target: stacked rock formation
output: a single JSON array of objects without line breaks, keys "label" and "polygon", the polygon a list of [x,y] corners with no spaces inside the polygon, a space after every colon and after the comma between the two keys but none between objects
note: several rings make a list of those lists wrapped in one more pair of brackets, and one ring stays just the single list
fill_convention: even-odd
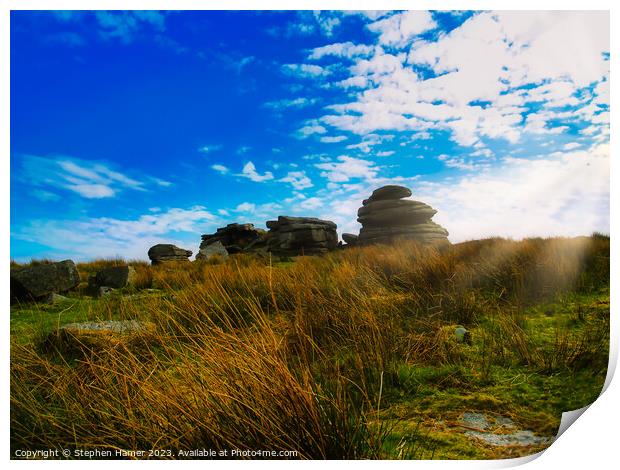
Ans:
[{"label": "stacked rock formation", "polygon": [[243,224],[233,223],[217,229],[216,233],[202,235],[202,239],[196,259],[205,259],[216,254],[223,256],[230,254],[238,253],[246,250],[262,240],[266,231],[254,228],[254,225],[249,223]]},{"label": "stacked rock formation", "polygon": [[333,222],[316,218],[279,216],[277,221],[267,221],[266,225],[270,229],[266,236],[267,250],[276,254],[288,256],[322,254],[335,249],[338,245],[338,238],[336,230],[337,225]]},{"label": "stacked rock formation", "polygon": [[153,266],[159,264],[166,262],[175,261],[189,261],[189,257],[192,255],[192,251],[183,249],[171,244],[158,244],[151,247],[147,252]]},{"label": "stacked rock formation", "polygon": [[434,243],[449,243],[447,239],[448,231],[430,220],[438,212],[425,203],[404,198],[411,196],[411,191],[405,187],[393,185],[389,185],[376,189],[369,198],[363,201],[363,205],[358,211],[358,221],[363,225],[356,244],[389,243],[398,238],[412,239],[425,244]]}]

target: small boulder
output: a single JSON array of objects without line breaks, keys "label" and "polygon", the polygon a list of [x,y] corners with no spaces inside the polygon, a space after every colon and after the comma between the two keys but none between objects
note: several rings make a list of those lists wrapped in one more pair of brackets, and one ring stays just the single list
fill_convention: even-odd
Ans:
[{"label": "small boulder", "polygon": [[12,269],[10,275],[11,293],[11,297],[20,300],[36,300],[48,298],[50,294],[66,292],[76,287],[80,281],[79,273],[75,264],[72,260],[65,260],[59,262],[35,265],[19,269]]},{"label": "small boulder", "polygon": [[358,235],[347,233],[343,233],[342,236],[343,239],[346,244],[349,245],[353,246],[357,244],[358,240]]},{"label": "small boulder", "polygon": [[171,244],[157,244],[150,248],[148,252],[148,256],[154,266],[161,263],[173,261],[189,261],[189,257],[192,255],[192,251],[183,249]]},{"label": "small boulder", "polygon": [[470,345],[472,344],[471,333],[461,325],[457,325],[455,329],[455,335],[457,342]]},{"label": "small boulder", "polygon": [[95,285],[100,286],[104,286],[114,288],[121,288],[135,284],[136,272],[132,266],[125,265],[123,266],[114,266],[102,269],[96,273],[93,280]]},{"label": "small boulder", "polygon": [[196,256],[196,260],[207,260],[213,257],[218,256],[224,258],[228,258],[228,251],[220,240],[214,242],[204,246],[200,248],[199,252]]}]

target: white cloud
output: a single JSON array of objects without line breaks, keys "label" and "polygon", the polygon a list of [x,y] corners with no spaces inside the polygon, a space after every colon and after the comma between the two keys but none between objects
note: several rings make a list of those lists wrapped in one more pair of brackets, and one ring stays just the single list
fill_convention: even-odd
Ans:
[{"label": "white cloud", "polygon": [[278,180],[280,182],[290,183],[294,189],[299,190],[305,189],[314,186],[304,171],[293,171],[288,173],[286,176]]},{"label": "white cloud", "polygon": [[242,170],[242,173],[237,176],[242,176],[251,180],[255,182],[262,182],[270,180],[274,178],[273,174],[271,172],[267,171],[262,175],[258,173],[255,166],[250,160],[249,162],[245,164]]},{"label": "white cloud", "polygon": [[240,204],[236,207],[235,211],[240,212],[251,212],[255,211],[256,207],[257,206],[253,203],[245,202]]},{"label": "white cloud", "polygon": [[[434,40],[421,41],[416,35],[435,26],[431,16],[424,12],[406,12],[389,16],[369,25],[370,29],[380,34],[373,56],[355,57],[347,78],[340,76],[331,85],[351,90],[352,101],[326,107],[330,112],[319,119],[322,124],[363,135],[380,130],[415,131],[448,130],[455,142],[465,146],[475,146],[483,138],[504,139],[511,143],[517,143],[524,133],[558,134],[566,131],[568,122],[583,119],[604,129],[608,127],[609,83],[609,62],[603,54],[609,50],[609,12],[540,12],[482,12],[468,19],[460,26]],[[530,114],[528,105],[540,105],[536,113]],[[595,88],[590,92],[587,87],[593,84]],[[429,72],[421,74],[420,67]]]},{"label": "white cloud", "polygon": [[68,257],[78,261],[92,260],[96,258],[121,256],[130,259],[148,259],[147,254],[149,247],[158,243],[172,243],[184,248],[196,250],[200,239],[199,234],[216,227],[221,220],[201,206],[195,206],[188,209],[173,208],[163,212],[145,214],[135,219],[125,220],[105,217],[76,220],[33,220],[27,225],[13,231],[12,236],[18,239],[49,246],[57,256]]},{"label": "white cloud", "polygon": [[314,98],[299,97],[294,99],[283,99],[276,101],[266,102],[264,105],[265,107],[274,109],[293,108],[299,109],[315,104],[318,99]]},{"label": "white cloud", "polygon": [[531,236],[566,236],[587,235],[595,231],[609,232],[609,145],[599,145],[588,150],[560,153],[556,156],[537,160],[506,158],[502,167],[481,173],[462,177],[456,181],[434,182],[419,182],[413,196],[432,205],[438,212],[434,219],[449,230],[453,242],[492,236],[501,236],[519,238]]},{"label": "white cloud", "polygon": [[220,144],[213,144],[211,145],[207,145],[201,146],[198,150],[199,152],[207,154],[207,153],[211,153],[220,150],[223,146]]},{"label": "white cloud", "polygon": [[378,172],[378,167],[375,166],[374,162],[366,160],[358,159],[342,155],[337,158],[337,162],[315,164],[316,167],[322,170],[321,176],[326,178],[331,182],[336,183],[347,182],[352,178],[372,179],[376,177]]},{"label": "white cloud", "polygon": [[210,168],[222,174],[225,174],[229,172],[230,170],[226,166],[219,164],[213,164]]},{"label": "white cloud", "polygon": [[86,161],[70,157],[43,157],[32,155],[25,155],[21,156],[22,164],[22,177],[23,181],[34,186],[48,186],[68,190],[76,193],[85,198],[94,199],[113,197],[120,191],[128,189],[141,191],[145,191],[145,183],[114,170],[102,163]]},{"label": "white cloud", "polygon": [[320,141],[324,143],[337,143],[348,139],[347,138],[346,136],[341,135],[339,136],[325,136],[320,138]]},{"label": "white cloud", "polygon": [[329,70],[325,68],[318,65],[312,64],[283,64],[282,67],[282,71],[288,75],[296,76],[303,78],[314,78],[326,76],[330,74]]},{"label": "white cloud", "polygon": [[366,57],[371,56],[374,50],[374,46],[372,46],[361,44],[355,44],[351,42],[347,42],[343,43],[336,43],[312,49],[312,50],[308,57],[310,59],[317,60],[327,56],[339,57],[341,58]]},{"label": "white cloud", "polygon": [[327,129],[315,120],[309,120],[311,121],[306,121],[305,125],[297,131],[297,136],[302,139],[306,138],[314,134],[323,134],[327,133]]},{"label": "white cloud", "polygon": [[379,41],[382,44],[400,47],[404,46],[414,37],[438,26],[433,19],[431,13],[427,11],[407,11],[395,14],[387,18],[379,20],[366,26],[369,30],[380,34]]}]

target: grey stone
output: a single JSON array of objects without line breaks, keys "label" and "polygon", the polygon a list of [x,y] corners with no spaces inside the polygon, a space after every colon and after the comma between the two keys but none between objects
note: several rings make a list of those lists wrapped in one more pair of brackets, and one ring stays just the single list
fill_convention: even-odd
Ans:
[{"label": "grey stone", "polygon": [[405,187],[397,185],[387,185],[373,191],[372,195],[368,199],[369,203],[372,201],[402,199],[411,196],[412,194],[411,190]]},{"label": "grey stone", "polygon": [[347,245],[351,245],[352,246],[356,244],[357,244],[359,238],[358,235],[356,235],[348,233],[342,233],[342,238]]},{"label": "grey stone", "polygon": [[[232,223],[224,227],[218,228],[214,234],[208,234],[202,235],[202,241],[200,246],[200,250],[214,243],[219,241],[227,251],[227,254],[232,254],[242,252],[259,242],[264,238],[267,231],[255,228],[253,224],[247,223],[246,224]],[[196,259],[200,259],[197,253]]]},{"label": "grey stone", "polygon": [[196,256],[196,260],[207,260],[215,256],[219,256],[223,258],[228,258],[228,251],[224,246],[221,241],[218,240],[205,246],[200,248],[199,252]]},{"label": "grey stone", "polygon": [[265,238],[267,251],[278,255],[287,256],[322,254],[336,249],[338,245],[337,227],[334,222],[316,218],[279,216],[277,221],[268,221],[267,225],[270,229]]},{"label": "grey stone", "polygon": [[50,304],[54,304],[64,302],[64,301],[69,300],[68,297],[54,293],[51,293],[45,300],[46,303]]},{"label": "grey stone", "polygon": [[189,257],[192,255],[192,251],[183,249],[171,244],[157,244],[150,248],[148,252],[148,255],[153,265],[171,261],[189,261]]},{"label": "grey stone", "polygon": [[372,193],[371,197],[363,201],[363,206],[359,208],[357,221],[363,224],[356,244],[393,243],[400,239],[406,238],[427,245],[449,245],[447,230],[430,220],[438,212],[427,204],[420,201],[401,199],[412,195],[411,191],[407,188],[400,186],[390,185],[379,188]]},{"label": "grey stone", "polygon": [[66,292],[76,287],[80,281],[79,273],[76,266],[72,260],[64,260],[64,261],[46,264],[35,265],[19,269],[12,269],[10,275],[11,293],[11,297],[20,300],[35,300],[43,298],[53,293],[61,293]]},{"label": "grey stone", "polygon": [[91,283],[96,286],[105,286],[115,288],[121,288],[135,284],[136,272],[132,266],[125,265],[123,266],[114,266],[102,269],[95,274],[94,279],[89,278],[89,284]]},{"label": "grey stone", "polygon": [[109,296],[114,290],[113,288],[106,286],[100,286],[96,288],[94,297],[101,298]]},{"label": "grey stone", "polygon": [[70,330],[79,332],[94,331],[107,331],[115,333],[128,333],[144,331],[147,326],[147,323],[136,320],[108,320],[110,321],[72,323],[64,325],[59,328],[61,330]]}]

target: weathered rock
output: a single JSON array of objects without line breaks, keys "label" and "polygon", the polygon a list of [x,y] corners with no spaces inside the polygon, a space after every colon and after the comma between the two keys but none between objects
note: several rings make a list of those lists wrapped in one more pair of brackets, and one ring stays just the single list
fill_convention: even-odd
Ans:
[{"label": "weathered rock", "polygon": [[368,198],[368,202],[383,200],[396,200],[411,196],[412,194],[411,190],[405,187],[396,185],[387,185],[373,191],[372,195]]},{"label": "weathered rock", "polygon": [[45,298],[45,302],[49,304],[54,304],[63,302],[67,300],[69,300],[68,297],[54,293],[51,294]]},{"label": "weathered rock", "polygon": [[153,265],[155,265],[166,262],[175,261],[189,261],[189,257],[192,255],[192,251],[183,249],[171,244],[157,244],[150,248],[148,252],[148,255]]},{"label": "weathered rock", "polygon": [[430,220],[438,212],[423,202],[411,200],[404,200],[400,198],[411,196],[411,191],[406,187],[391,185],[374,190],[370,198],[363,200],[363,205],[358,211],[358,221],[363,225],[356,244],[383,243],[390,243],[399,238],[412,239],[424,244],[442,244],[449,243],[447,239],[448,233],[444,228]]},{"label": "weathered rock", "polygon": [[455,335],[457,342],[466,344],[470,345],[472,344],[471,333],[461,325],[457,325],[455,329]]},{"label": "weathered rock", "polygon": [[78,270],[72,260],[65,260],[60,262],[35,265],[19,269],[12,269],[10,275],[11,293],[11,297],[20,300],[36,300],[43,299],[54,293],[61,293],[66,292],[76,287],[80,281]]},{"label": "weathered rock", "polygon": [[196,256],[196,260],[207,260],[213,257],[218,256],[224,258],[228,258],[228,251],[224,246],[221,241],[218,240],[213,243],[211,243],[201,248]]},{"label": "weathered rock", "polygon": [[152,343],[156,327],[153,323],[134,320],[124,320],[120,321],[110,320],[110,321],[74,323],[61,326],[50,334],[45,341],[44,345],[45,349],[59,351],[65,354],[69,353],[90,354],[120,347],[125,347],[131,349],[138,349]]},{"label": "weathered rock", "polygon": [[196,255],[196,259],[202,259],[200,252],[209,245],[220,242],[226,250],[227,254],[232,254],[244,251],[250,247],[255,245],[264,238],[266,231],[261,229],[256,229],[253,224],[245,224],[233,223],[217,229],[216,233],[202,235],[202,240],[199,253]]},{"label": "weathered rock", "polygon": [[336,230],[336,224],[330,221],[313,218],[280,216],[277,221],[268,221],[266,225],[271,229],[266,236],[267,246],[267,250],[276,254],[288,256],[317,254],[321,254],[335,249],[338,245],[338,238]]},{"label": "weathered rock", "polygon": [[354,246],[358,241],[358,235],[347,233],[343,233],[342,236],[344,242],[348,245]]},{"label": "weathered rock", "polygon": [[[92,283],[97,286],[104,286],[114,288],[121,288],[135,284],[136,276],[136,270],[131,266],[125,265],[123,266],[114,266],[103,269],[97,272],[92,280]],[[91,282],[91,278],[89,278],[89,285]]]}]

